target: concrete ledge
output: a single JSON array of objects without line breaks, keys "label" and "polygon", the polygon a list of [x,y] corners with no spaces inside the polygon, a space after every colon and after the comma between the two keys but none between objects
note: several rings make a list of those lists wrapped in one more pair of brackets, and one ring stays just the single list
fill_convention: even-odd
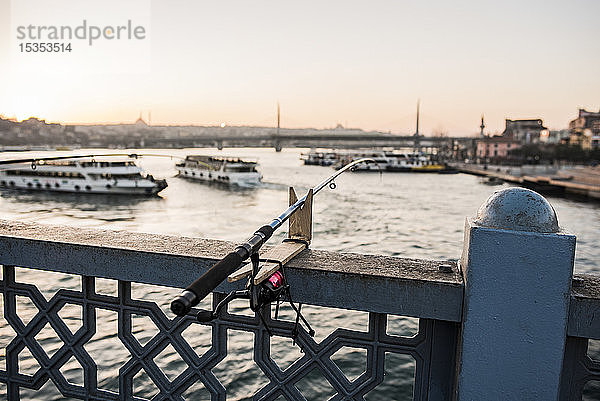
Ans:
[{"label": "concrete ledge", "polygon": [[[81,229],[63,226],[51,226],[0,220],[0,264],[33,268],[45,270],[183,288],[199,276],[218,260],[233,249],[235,244],[223,241],[119,231]],[[402,315],[451,321],[461,321],[463,289],[462,279],[455,262],[408,259],[393,257],[306,250],[289,263],[286,273],[292,288],[292,296],[295,301],[322,306]],[[226,291],[241,286],[224,283],[217,290]],[[450,265],[452,272],[442,272],[439,265]]]},{"label": "concrete ledge", "polygon": [[[119,231],[82,229],[63,226],[51,226],[0,220],[0,264],[13,265],[60,272],[183,288],[205,271],[217,260],[229,252],[236,244],[224,241]],[[437,261],[312,250],[306,250],[288,264],[287,274],[292,286],[295,300],[315,305],[387,313],[452,321],[461,321],[463,282],[454,262]],[[600,276],[587,274],[575,276],[577,285],[572,290],[569,314],[568,336],[600,339]],[[438,267],[443,264],[451,265],[452,273],[442,273]],[[217,290],[228,291],[236,287],[225,283]]]}]

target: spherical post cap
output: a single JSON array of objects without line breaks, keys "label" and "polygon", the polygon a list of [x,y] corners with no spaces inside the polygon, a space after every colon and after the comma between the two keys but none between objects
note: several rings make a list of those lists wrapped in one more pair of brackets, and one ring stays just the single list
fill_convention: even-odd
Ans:
[{"label": "spherical post cap", "polygon": [[477,213],[477,216],[474,222],[482,227],[521,231],[544,233],[555,233],[559,231],[558,221],[556,213],[554,209],[546,199],[538,193],[528,189],[517,187],[500,190],[495,192],[482,204]]}]

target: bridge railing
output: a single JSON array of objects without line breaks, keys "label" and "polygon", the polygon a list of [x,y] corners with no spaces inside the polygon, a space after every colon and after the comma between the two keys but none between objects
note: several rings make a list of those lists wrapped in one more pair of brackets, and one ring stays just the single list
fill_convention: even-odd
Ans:
[{"label": "bridge railing", "polygon": [[[491,227],[482,212],[477,220],[467,222],[464,254],[460,263],[306,250],[285,268],[293,302],[305,304],[309,322],[317,327],[317,337],[312,338],[284,307],[276,318],[275,307],[262,311],[273,334],[272,338],[257,315],[235,305],[210,324],[198,323],[192,315],[177,319],[166,310],[173,293],[187,285],[232,248],[232,243],[192,238],[0,222],[0,253],[3,318],[0,322],[0,390],[11,400],[36,398],[51,385],[66,398],[98,400],[137,399],[253,399],[321,399],[326,392],[337,400],[407,399],[423,400],[470,399],[495,399],[499,393],[509,399],[549,399],[581,399],[584,390],[597,395],[600,378],[598,355],[588,355],[589,339],[600,340],[600,278],[589,275],[572,275],[575,237],[561,232],[540,232]],[[323,312],[309,305],[341,311],[343,315],[361,311],[348,328],[338,328],[334,318],[332,334],[318,333]],[[399,316],[418,318],[412,333],[393,331]],[[214,305],[235,285],[225,283],[212,296]],[[139,291],[142,285],[172,286],[172,290],[162,289]],[[40,272],[62,273],[45,283]],[[115,291],[106,293],[106,279],[115,280]],[[228,372],[234,359],[242,368]],[[257,367],[250,376],[247,363]],[[535,374],[536,381],[522,385]],[[287,356],[297,352],[297,359]]]}]

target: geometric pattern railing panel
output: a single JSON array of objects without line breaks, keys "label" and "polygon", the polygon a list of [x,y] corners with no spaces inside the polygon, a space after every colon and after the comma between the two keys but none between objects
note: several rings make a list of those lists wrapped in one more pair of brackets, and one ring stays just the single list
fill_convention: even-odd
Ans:
[{"label": "geometric pattern railing panel", "polygon": [[588,400],[600,400],[600,349],[596,348],[590,352],[590,343],[593,341],[586,338],[574,337],[567,337],[561,381],[561,400],[581,400],[582,398]]},{"label": "geometric pattern railing panel", "polygon": [[[256,400],[305,400],[301,384],[317,371],[331,388],[332,400],[371,400],[371,392],[385,380],[387,358],[392,354],[414,359],[413,400],[449,398],[454,366],[453,352],[457,325],[420,318],[418,332],[412,338],[387,334],[387,314],[369,313],[367,331],[337,329],[321,341],[316,341],[301,328],[296,341],[303,351],[299,359],[283,369],[271,355],[274,338],[290,338],[294,322],[273,318],[269,310],[262,311],[275,337],[271,338],[258,317],[226,312],[219,319],[207,324],[198,323],[191,316],[169,319],[155,302],[132,299],[130,282],[118,282],[118,294],[113,296],[96,293],[94,277],[81,276],[81,291],[60,289],[47,301],[35,285],[15,282],[15,267],[4,266],[0,283],[4,302],[4,317],[14,332],[14,338],[6,345],[5,366],[0,366],[0,379],[10,400],[19,400],[21,388],[37,390],[50,380],[64,397],[89,400],[139,400],[148,395],[136,387],[137,379],[145,375],[147,384],[157,388],[151,399],[169,400],[198,399],[193,391],[203,388],[210,400],[226,400],[226,390],[213,371],[227,357],[228,333],[234,331],[251,333],[253,340],[253,359],[262,372],[265,384],[251,397]],[[118,370],[118,381],[111,390],[100,387],[98,381],[98,365],[86,346],[97,332],[96,317],[102,310],[117,314],[117,337],[129,355]],[[336,360],[336,354],[342,349],[354,349],[352,355],[363,356],[365,365],[362,373],[349,378]],[[191,347],[189,328],[199,328],[210,331],[210,344]],[[18,316],[18,303],[29,298],[38,312],[26,323]],[[53,330],[60,343],[50,350],[38,341],[41,330]],[[167,352],[174,353],[183,361],[178,369],[162,365],[160,356]],[[20,357],[29,352],[38,364],[32,372],[20,370]],[[66,320],[63,307],[81,311],[81,325]],[[67,366],[79,365],[83,372],[81,380],[74,380]],[[214,293],[213,303],[217,303],[224,295]],[[394,398],[388,394],[380,399]]]}]

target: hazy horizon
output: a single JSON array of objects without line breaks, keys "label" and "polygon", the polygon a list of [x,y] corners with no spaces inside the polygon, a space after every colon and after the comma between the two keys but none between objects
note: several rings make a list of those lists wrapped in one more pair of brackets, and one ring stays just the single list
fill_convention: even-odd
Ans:
[{"label": "hazy horizon", "polygon": [[[503,131],[505,119],[541,118],[549,129],[565,129],[581,107],[593,111],[600,110],[600,53],[596,52],[600,28],[596,20],[600,12],[600,2],[594,0],[521,2],[512,0],[501,3],[468,0],[449,3],[439,0],[420,3],[407,1],[327,2],[224,1],[216,3],[156,0],[137,0],[115,10],[110,3],[89,3],[101,11],[78,14],[69,8],[70,0],[53,1],[54,8],[71,11],[73,24],[84,17],[94,23],[110,23],[116,18],[146,21],[148,37],[129,59],[126,52],[114,57],[105,43],[84,49],[78,44],[71,54],[18,54],[12,18],[24,22],[18,8],[37,0],[0,1],[0,114],[22,120],[32,116],[66,124],[134,123],[142,110],[146,121],[151,110],[153,125],[184,125],[275,126],[277,101],[281,103],[281,126],[285,128],[332,128],[337,126],[406,134],[414,134],[417,99],[421,99],[421,132],[427,135],[442,131],[452,136],[467,136],[478,132],[482,113],[486,119],[486,132],[495,133]],[[34,23],[50,18],[41,12],[25,16]]]}]

